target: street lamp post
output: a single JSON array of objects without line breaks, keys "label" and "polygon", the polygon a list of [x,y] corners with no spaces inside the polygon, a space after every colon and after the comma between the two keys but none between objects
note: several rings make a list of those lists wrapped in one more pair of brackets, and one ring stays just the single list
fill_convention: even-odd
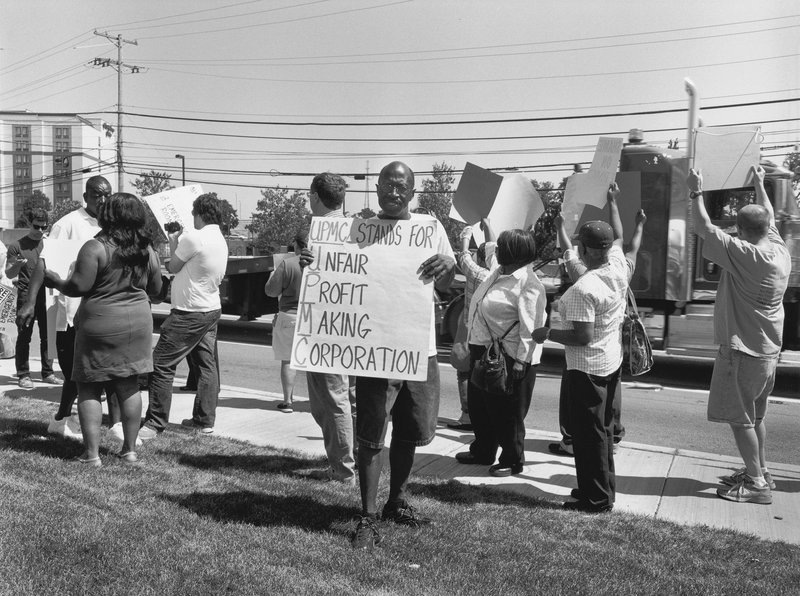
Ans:
[{"label": "street lamp post", "polygon": [[176,154],[175,157],[181,159],[182,165],[182,185],[184,186],[186,185],[185,168],[185,156],[180,154]]}]

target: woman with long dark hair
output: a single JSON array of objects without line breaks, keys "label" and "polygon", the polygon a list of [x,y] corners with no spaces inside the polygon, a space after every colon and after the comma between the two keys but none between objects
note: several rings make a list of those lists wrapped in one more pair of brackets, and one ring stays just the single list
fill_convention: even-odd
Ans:
[{"label": "woman with long dark hair", "polygon": [[86,450],[77,459],[83,464],[100,467],[99,441],[102,418],[101,395],[103,390],[116,392],[120,403],[124,440],[119,456],[124,463],[134,463],[139,460],[135,450],[142,408],[137,379],[139,375],[152,371],[152,317],[148,296],[156,296],[161,290],[160,262],[145,231],[145,206],[135,195],[117,192],[104,202],[97,213],[101,231],[80,249],[74,270],[68,279],[62,280],[57,273],[45,270],[45,284],[68,296],[83,297],[75,319],[76,334],[74,362],[72,376],[78,387],[78,411]]}]

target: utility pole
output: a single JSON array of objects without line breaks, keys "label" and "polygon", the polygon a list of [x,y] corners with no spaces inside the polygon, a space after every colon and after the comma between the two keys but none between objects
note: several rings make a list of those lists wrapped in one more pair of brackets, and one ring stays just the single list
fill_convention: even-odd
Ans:
[{"label": "utility pole", "polygon": [[122,61],[122,44],[125,43],[133,45],[138,45],[137,40],[127,40],[122,38],[119,34],[115,36],[111,35],[107,32],[101,33],[95,30],[93,34],[104,37],[113,43],[117,48],[117,60],[115,61],[109,59],[95,58],[93,64],[104,67],[113,65],[116,69],[118,74],[117,130],[117,151],[118,185],[117,192],[123,192],[123,179],[124,175],[123,166],[122,141],[123,137],[122,118],[122,72],[123,68],[128,68],[132,74],[140,73],[140,67],[124,64]]}]

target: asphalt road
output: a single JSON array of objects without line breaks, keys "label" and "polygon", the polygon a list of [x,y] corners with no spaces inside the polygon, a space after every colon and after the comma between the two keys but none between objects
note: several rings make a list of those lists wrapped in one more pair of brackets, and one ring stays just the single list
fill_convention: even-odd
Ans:
[{"label": "asphalt road", "polygon": [[[635,379],[625,379],[623,391],[623,421],[626,427],[626,441],[737,456],[730,432],[726,426],[707,422],[705,412],[708,386],[712,368],[711,360],[678,358],[659,354],[652,373]],[[280,394],[279,362],[273,360],[269,321],[241,322],[225,319],[221,325],[220,342],[222,383]],[[768,454],[771,461],[796,464],[800,461],[800,442],[796,439],[800,424],[800,371],[796,367],[781,374],[770,404],[768,416],[769,445]],[[539,370],[532,406],[526,421],[526,427],[556,432],[558,428],[558,391],[564,354],[557,350],[547,350]],[[455,419],[459,414],[459,402],[454,370],[449,367],[446,348],[440,351],[441,391],[440,418]],[[295,394],[299,396],[308,395],[303,372],[297,374]]]}]

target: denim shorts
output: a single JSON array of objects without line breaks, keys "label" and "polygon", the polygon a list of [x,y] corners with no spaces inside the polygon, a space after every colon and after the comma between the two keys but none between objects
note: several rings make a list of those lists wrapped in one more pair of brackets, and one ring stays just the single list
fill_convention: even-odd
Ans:
[{"label": "denim shorts", "polygon": [[708,406],[708,421],[734,424],[749,428],[753,427],[756,421],[763,419],[766,413],[768,397],[774,386],[778,355],[771,357],[755,357],[737,350],[721,346],[715,361],[710,388]]},{"label": "denim shorts", "polygon": [[436,355],[428,358],[428,372],[426,381],[407,381],[392,379],[358,377],[356,383],[356,437],[359,444],[375,449],[383,449],[389,419],[393,426],[392,440],[423,446],[431,443],[435,435],[437,424],[439,405],[439,371]]}]

